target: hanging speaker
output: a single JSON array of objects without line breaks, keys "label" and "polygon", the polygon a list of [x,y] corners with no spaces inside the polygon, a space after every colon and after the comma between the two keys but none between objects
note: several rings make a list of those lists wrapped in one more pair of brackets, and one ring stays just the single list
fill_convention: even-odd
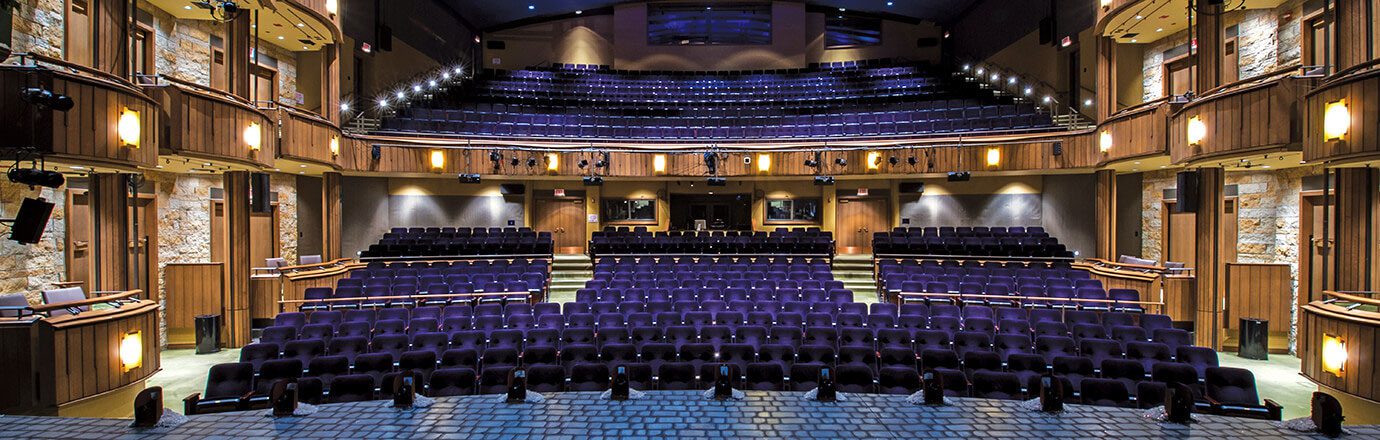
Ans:
[{"label": "hanging speaker", "polygon": [[519,183],[505,183],[500,185],[500,195],[524,195],[526,191],[526,185]]},{"label": "hanging speaker", "polygon": [[250,176],[250,204],[251,212],[256,213],[266,213],[271,211],[270,196],[270,176],[266,173],[252,173]]},{"label": "hanging speaker", "polygon": [[41,198],[26,198],[22,202],[11,229],[11,240],[25,244],[35,244],[40,240],[53,209],[54,205]]},{"label": "hanging speaker", "polygon": [[1182,171],[1177,174],[1177,203],[1176,201],[1174,212],[1179,213],[1195,213],[1200,202],[1200,174],[1196,171]]},{"label": "hanging speaker", "polygon": [[157,386],[144,389],[137,394],[134,403],[134,420],[131,426],[145,428],[155,426],[159,421],[163,412],[162,395],[162,388]]},{"label": "hanging speaker", "polygon": [[1055,37],[1055,20],[1053,16],[1048,16],[1040,20],[1039,25],[1039,44],[1053,44]]}]

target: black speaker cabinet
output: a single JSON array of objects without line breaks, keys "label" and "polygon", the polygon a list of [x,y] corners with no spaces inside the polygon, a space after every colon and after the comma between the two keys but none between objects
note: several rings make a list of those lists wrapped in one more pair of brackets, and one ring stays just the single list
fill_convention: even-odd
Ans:
[{"label": "black speaker cabinet", "polygon": [[837,392],[831,369],[826,367],[820,369],[818,381],[818,386],[816,392],[816,400],[822,402],[833,402],[837,400]]},{"label": "black speaker cabinet", "polygon": [[1175,205],[1175,213],[1192,213],[1196,212],[1200,201],[1200,174],[1196,171],[1182,171],[1177,174],[1177,201]]},{"label": "black speaker cabinet", "polygon": [[1063,407],[1065,391],[1063,388],[1063,382],[1052,375],[1047,374],[1041,377],[1040,383],[1041,387],[1040,393],[1041,407],[1043,412],[1059,412],[1063,411]]},{"label": "black speaker cabinet", "polygon": [[904,194],[923,194],[925,186],[923,182],[900,182],[898,185],[898,192]]},{"label": "black speaker cabinet", "polygon": [[714,387],[714,398],[718,400],[726,400],[732,398],[732,389],[731,382],[732,376],[731,367],[727,364],[720,364],[716,369],[716,373]]},{"label": "black speaker cabinet", "polygon": [[250,176],[250,204],[251,212],[256,213],[265,213],[270,212],[271,208],[270,197],[270,176],[266,173],[252,173]]},{"label": "black speaker cabinet", "polygon": [[1194,404],[1194,398],[1192,389],[1187,385],[1180,383],[1170,383],[1166,388],[1165,400],[1165,405],[1167,420],[1172,423],[1187,424],[1191,421]]},{"label": "black speaker cabinet", "polygon": [[505,183],[500,185],[500,195],[524,195],[526,191],[526,185],[519,183]]},{"label": "black speaker cabinet", "polygon": [[134,400],[134,420],[131,426],[136,427],[154,427],[159,421],[163,412],[162,395],[163,397],[162,388],[154,385],[139,392]]},{"label": "black speaker cabinet", "polygon": [[527,393],[526,377],[525,370],[521,368],[513,368],[510,372],[508,379],[507,394],[507,403],[522,403],[526,401]]},{"label": "black speaker cabinet", "polygon": [[630,395],[630,384],[627,370],[625,365],[620,365],[615,368],[612,378],[611,387],[611,400],[627,400]]},{"label": "black speaker cabinet", "polygon": [[416,390],[415,376],[412,371],[406,371],[396,376],[392,385],[394,407],[399,408],[408,408],[412,407]]},{"label": "black speaker cabinet", "polygon": [[11,240],[25,244],[35,244],[40,240],[53,209],[55,205],[41,198],[25,198],[21,204],[11,229]]},{"label": "black speaker cabinet", "polygon": [[1314,392],[1311,401],[1311,419],[1315,425],[1318,432],[1330,438],[1339,437],[1342,433],[1342,424],[1345,419],[1341,404],[1334,396],[1321,392]]},{"label": "black speaker cabinet", "polygon": [[924,404],[929,405],[944,405],[944,388],[942,376],[932,370],[925,372],[922,378],[922,387]]}]

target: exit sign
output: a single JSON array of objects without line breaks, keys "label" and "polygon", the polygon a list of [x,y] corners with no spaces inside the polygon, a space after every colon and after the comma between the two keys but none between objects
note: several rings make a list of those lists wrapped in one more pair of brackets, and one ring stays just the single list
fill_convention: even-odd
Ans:
[{"label": "exit sign", "polygon": [[555,197],[565,197],[567,192],[563,189],[554,189],[553,193]]},{"label": "exit sign", "polygon": [[869,189],[865,187],[861,187],[857,189],[856,195],[860,197],[864,197],[869,195]]}]

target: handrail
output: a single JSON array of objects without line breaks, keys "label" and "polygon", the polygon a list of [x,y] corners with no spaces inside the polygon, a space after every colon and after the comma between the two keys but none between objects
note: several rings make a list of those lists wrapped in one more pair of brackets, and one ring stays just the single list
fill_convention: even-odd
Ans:
[{"label": "handrail", "polygon": [[1144,112],[1156,110],[1163,105],[1169,103],[1169,97],[1163,97],[1148,101],[1132,106],[1125,108],[1114,113],[1107,117],[1099,126]]},{"label": "handrail", "polygon": [[1164,302],[1142,301],[1129,301],[1106,299],[1067,298],[1049,297],[976,294],[917,292],[897,292],[898,298],[908,296],[952,298],[996,299],[1009,300],[1052,301],[1063,301],[1089,303],[1104,304],[1126,304],[1163,306]]},{"label": "handrail", "polygon": [[[79,80],[86,81],[119,89],[149,103],[156,103],[153,99],[146,95],[143,90],[131,82],[117,76],[65,61],[39,54],[27,53],[15,53],[10,56],[21,58],[21,64],[5,66],[10,67],[18,67],[28,69],[38,69],[64,75]],[[22,64],[25,58],[31,58],[35,61],[54,65],[67,69],[66,71],[36,64]]]},{"label": "handrail", "polygon": [[288,113],[289,115],[298,117],[309,120],[316,123],[326,125],[339,131],[339,126],[320,115],[299,107],[278,103],[278,108]]},{"label": "handrail", "polygon": [[10,54],[10,57],[19,57],[22,66],[25,59],[31,59],[35,61],[60,66],[81,73],[94,76],[103,79],[116,82],[131,88],[135,88],[135,84],[131,81],[125,78],[89,67],[78,64],[65,60],[37,53],[29,52],[18,52]]},{"label": "handrail", "polygon": [[1110,267],[1116,269],[1124,268],[1136,270],[1155,271],[1160,272],[1167,271],[1166,267],[1155,265],[1145,265],[1130,263],[1124,263],[1098,258],[1089,258],[1084,260],[1101,266]]},{"label": "handrail", "polygon": [[904,260],[922,260],[926,259],[941,260],[967,260],[1000,261],[1034,261],[1057,262],[1073,262],[1077,260],[1072,257],[1025,257],[1003,256],[958,255],[909,254],[903,254],[893,253],[891,254],[875,254],[873,258],[875,260],[887,259]]},{"label": "handrail", "polygon": [[1376,58],[1344,69],[1335,73],[1321,84],[1319,88],[1332,85],[1334,82],[1338,82],[1346,80],[1362,71],[1375,67],[1380,66],[1380,58]]},{"label": "handrail", "polygon": [[1274,72],[1273,75],[1269,74],[1257,76],[1252,79],[1239,81],[1212,89],[1207,93],[1197,96],[1174,113],[1175,117],[1190,109],[1224,97],[1228,97],[1282,84],[1284,80],[1293,77],[1282,72]]},{"label": "handrail", "polygon": [[332,268],[354,261],[352,258],[339,258],[319,263],[309,264],[303,264],[279,267],[277,270],[282,273]]},{"label": "handrail", "polygon": [[553,254],[496,254],[492,255],[460,255],[438,256],[407,256],[385,257],[360,257],[358,261],[365,262],[379,261],[383,262],[390,261],[446,261],[469,260],[487,260],[529,258],[544,258],[549,260],[554,258]]},{"label": "handrail", "polygon": [[[56,310],[79,307],[103,303],[115,303],[143,293],[142,290],[135,289],[82,300],[29,306],[28,309],[36,313],[41,313]],[[106,293],[104,292],[92,292],[95,293]]]},{"label": "handrail", "polygon": [[1323,293],[1324,297],[1330,297],[1342,300],[1356,303],[1376,306],[1380,306],[1380,299],[1363,297],[1355,295],[1357,293],[1380,294],[1376,292],[1340,291],[1324,291]]},{"label": "handrail", "polygon": [[503,296],[516,296],[521,295],[530,297],[533,292],[527,291],[522,292],[483,292],[452,294],[426,294],[379,296],[351,297],[336,297],[319,299],[278,300],[279,304],[327,303],[364,301],[371,300],[423,299],[464,298],[471,297],[476,298],[480,297]]},{"label": "handrail", "polygon": [[[190,92],[194,94],[208,98],[224,100],[230,103],[255,112],[268,119],[269,115],[252,102],[232,93],[219,90],[177,78],[160,74],[160,75],[147,76],[156,80],[161,80],[185,92]],[[161,85],[156,84],[145,85],[145,87],[151,86],[156,87]]]},{"label": "handrail", "polygon": [[1220,85],[1206,91],[1198,96],[1199,98],[1208,97],[1220,91],[1249,83],[1258,82],[1276,77],[1287,77],[1284,74],[1296,71],[1303,66],[1299,63],[1290,63],[1266,72],[1232,82]]}]

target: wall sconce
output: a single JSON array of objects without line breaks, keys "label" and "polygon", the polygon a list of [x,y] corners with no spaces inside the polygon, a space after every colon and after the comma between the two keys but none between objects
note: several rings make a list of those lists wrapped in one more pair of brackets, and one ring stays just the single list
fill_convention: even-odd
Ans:
[{"label": "wall sconce", "polygon": [[433,171],[439,172],[444,168],[445,164],[445,153],[441,150],[431,150],[430,155],[430,164]]},{"label": "wall sconce", "polygon": [[244,131],[243,135],[246,145],[253,151],[257,151],[261,150],[262,144],[262,131],[260,125],[257,123],[251,123]]},{"label": "wall sconce", "polygon": [[1100,0],[1100,6],[1105,9],[1111,6],[1113,0]]},{"label": "wall sconce", "polygon": [[117,126],[117,133],[122,145],[134,148],[140,148],[141,129],[139,113],[126,107],[121,113],[118,119]]},{"label": "wall sconce", "polygon": [[[327,12],[333,15],[338,14],[338,0],[325,0],[325,8]],[[1107,0],[1104,0],[1104,4]]]},{"label": "wall sconce", "polygon": [[1113,137],[1109,130],[1105,130],[1101,132],[1099,142],[1099,148],[1102,153],[1106,153],[1110,151],[1113,147]]},{"label": "wall sconce", "polygon": [[339,156],[339,150],[340,142],[338,137],[333,136],[329,143],[329,152],[333,158]]},{"label": "wall sconce", "polygon": [[1338,377],[1342,377],[1345,372],[1345,365],[1348,358],[1348,353],[1345,340],[1338,336],[1327,334],[1323,334],[1323,339],[1320,353],[1323,371]]},{"label": "wall sconce", "polygon": [[874,171],[878,170],[882,161],[881,157],[881,153],[876,151],[869,151],[866,156],[866,166],[869,171]]},{"label": "wall sconce", "polygon": [[771,156],[766,153],[759,153],[757,156],[757,168],[760,173],[766,173],[770,171],[771,165]]},{"label": "wall sconce", "polygon": [[126,372],[142,366],[142,352],[143,348],[141,332],[137,331],[133,331],[122,335],[118,348],[122,371]]},{"label": "wall sconce", "polygon": [[559,155],[555,153],[547,153],[546,159],[547,171],[553,173],[557,172],[559,169]]},{"label": "wall sconce", "polygon": [[989,147],[986,152],[986,165],[989,167],[994,167],[1000,164],[1001,158],[1001,150],[997,147]]},{"label": "wall sconce", "polygon": [[1348,134],[1351,119],[1345,98],[1337,101],[1326,103],[1323,124],[1324,141],[1342,140]]},{"label": "wall sconce", "polygon": [[654,174],[665,174],[667,166],[667,159],[666,155],[662,154],[657,154],[653,156],[652,165]]},{"label": "wall sconce", "polygon": [[1192,116],[1187,123],[1187,139],[1189,144],[1195,146],[1200,145],[1205,138],[1207,133],[1207,128],[1200,116]]}]

